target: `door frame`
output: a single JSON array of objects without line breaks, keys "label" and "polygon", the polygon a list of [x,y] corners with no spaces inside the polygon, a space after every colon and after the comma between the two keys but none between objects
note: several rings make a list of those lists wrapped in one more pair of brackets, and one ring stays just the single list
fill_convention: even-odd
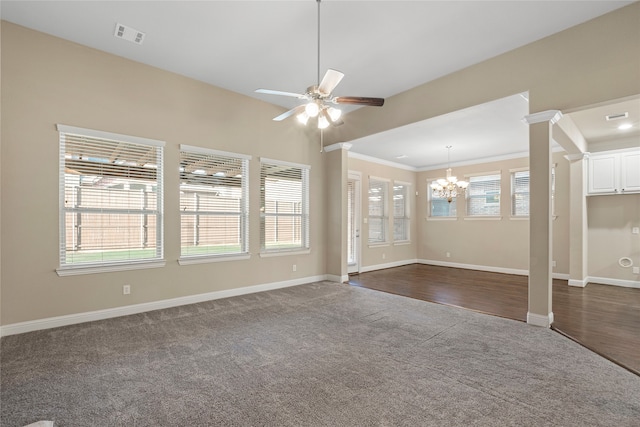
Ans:
[{"label": "door frame", "polygon": [[[349,274],[361,272],[362,234],[362,212],[361,208],[362,202],[361,190],[362,172],[349,170],[348,173],[348,181],[354,181],[354,199],[355,197],[354,216],[355,230],[356,236],[354,240],[355,260],[355,264],[349,264],[347,259],[347,271]],[[352,235],[347,235],[347,239],[351,239]],[[348,214],[347,215],[347,221],[349,221]]]}]

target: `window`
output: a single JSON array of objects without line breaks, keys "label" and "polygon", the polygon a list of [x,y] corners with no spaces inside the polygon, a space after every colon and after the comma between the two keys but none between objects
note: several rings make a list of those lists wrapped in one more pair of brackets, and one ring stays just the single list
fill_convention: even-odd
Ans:
[{"label": "window", "polygon": [[511,216],[529,216],[530,208],[530,195],[529,191],[530,185],[529,174],[529,170],[524,170],[520,171],[511,171]]},{"label": "window", "polygon": [[248,164],[250,157],[196,147],[180,145],[180,207],[181,229],[181,258],[201,258],[238,254],[248,254]]},{"label": "window", "polygon": [[309,249],[309,166],[299,165],[273,160],[261,159],[261,252],[268,252],[300,250]]},{"label": "window", "polygon": [[[511,216],[529,216],[530,212],[530,176],[528,170],[524,170],[520,171],[511,171],[511,190],[512,194],[511,205]],[[555,211],[555,174],[556,164],[553,164],[551,171],[551,203],[552,215],[556,216]]]},{"label": "window", "polygon": [[499,173],[469,177],[469,185],[466,191],[467,197],[467,216],[500,216],[500,184],[501,177]]},{"label": "window", "polygon": [[457,204],[456,202],[457,198],[452,198],[452,201],[450,203],[446,198],[435,195],[433,193],[431,186],[432,181],[429,181],[427,187],[428,198],[429,204],[429,215],[432,217],[457,217]]},{"label": "window", "polygon": [[410,210],[409,201],[409,194],[410,184],[398,182],[394,182],[393,190],[394,228],[394,241],[410,241],[410,235],[409,230],[410,224],[409,214]]},{"label": "window", "polygon": [[136,264],[154,261],[162,261],[163,253],[162,219],[163,171],[163,142],[154,140],[58,125],[60,136],[60,252],[60,271],[91,267]]},{"label": "window", "polygon": [[387,208],[387,203],[388,181],[374,178],[370,178],[368,195],[369,201],[368,223],[369,227],[369,243],[371,244],[387,242],[388,215]]}]

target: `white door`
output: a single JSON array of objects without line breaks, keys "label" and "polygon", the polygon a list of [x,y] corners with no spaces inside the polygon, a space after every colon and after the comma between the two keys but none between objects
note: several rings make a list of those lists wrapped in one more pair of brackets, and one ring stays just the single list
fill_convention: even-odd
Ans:
[{"label": "white door", "polygon": [[360,175],[349,173],[347,189],[347,207],[348,211],[347,222],[347,257],[348,273],[359,273],[360,245]]}]

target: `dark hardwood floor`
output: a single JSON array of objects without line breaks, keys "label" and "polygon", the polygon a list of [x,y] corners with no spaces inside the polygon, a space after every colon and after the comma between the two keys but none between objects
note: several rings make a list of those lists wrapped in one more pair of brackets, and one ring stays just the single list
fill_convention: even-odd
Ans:
[{"label": "dark hardwood floor", "polygon": [[[374,271],[349,276],[349,284],[438,303],[445,304],[521,321],[526,321],[528,285],[528,278],[523,276],[418,264]],[[554,322],[552,327],[560,333],[640,376],[640,289],[625,288],[591,283],[584,288],[569,287],[566,280],[553,280],[553,304]]]}]

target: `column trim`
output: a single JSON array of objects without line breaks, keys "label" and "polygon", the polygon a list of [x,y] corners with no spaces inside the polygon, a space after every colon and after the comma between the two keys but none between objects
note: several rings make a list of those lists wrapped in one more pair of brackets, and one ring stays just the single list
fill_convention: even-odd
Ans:
[{"label": "column trim", "polygon": [[343,143],[337,143],[324,147],[324,152],[329,152],[334,151],[339,149],[343,149],[349,151],[352,146],[353,145],[349,143],[345,143],[341,142]]},{"label": "column trim", "polygon": [[558,122],[563,116],[561,110],[549,110],[527,115],[523,119],[524,122],[529,125],[539,123],[548,122],[552,125]]},{"label": "column trim", "polygon": [[587,159],[590,157],[590,152],[583,152],[585,153],[569,154],[568,154],[563,157],[569,161],[573,162],[582,160]]},{"label": "column trim", "polygon": [[527,323],[533,326],[537,326],[542,327],[549,328],[554,321],[554,315],[552,311],[546,316],[532,313],[528,311],[527,316]]}]

